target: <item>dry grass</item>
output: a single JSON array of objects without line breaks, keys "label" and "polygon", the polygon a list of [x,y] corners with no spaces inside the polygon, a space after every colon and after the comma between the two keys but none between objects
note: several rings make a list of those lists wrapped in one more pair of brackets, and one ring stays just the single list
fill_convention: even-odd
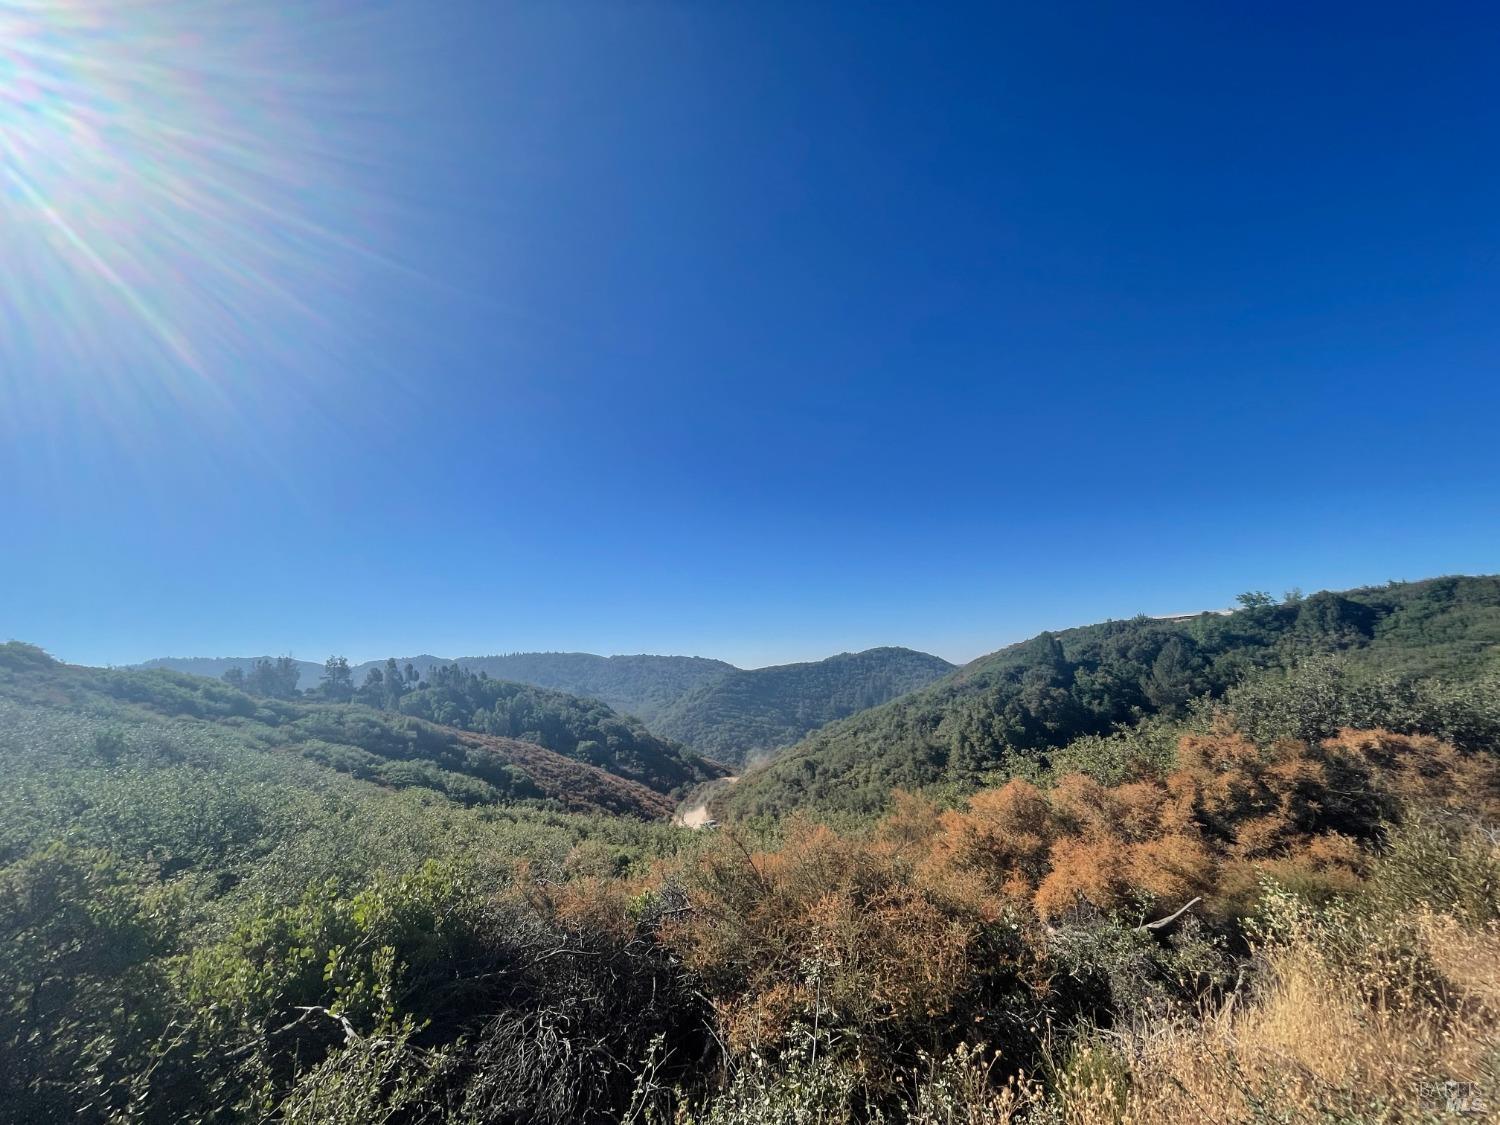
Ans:
[{"label": "dry grass", "polygon": [[1352,932],[1331,933],[1324,922],[1298,919],[1286,940],[1265,952],[1263,980],[1250,998],[1204,1017],[1145,1027],[1076,1057],[1058,1085],[1060,1108],[1068,1125],[1153,1125],[1170,1122],[1375,1122],[1500,1120],[1500,928],[1466,929],[1450,917],[1424,912],[1373,924],[1345,918]]}]

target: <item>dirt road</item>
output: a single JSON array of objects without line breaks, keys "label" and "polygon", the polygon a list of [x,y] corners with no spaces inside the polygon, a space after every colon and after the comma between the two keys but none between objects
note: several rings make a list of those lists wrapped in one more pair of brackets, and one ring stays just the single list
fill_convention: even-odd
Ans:
[{"label": "dirt road", "polygon": [[729,785],[739,779],[732,775],[706,788],[698,802],[679,812],[674,818],[674,824],[693,829],[705,828],[712,820],[709,810],[709,802],[717,793],[721,787]]}]

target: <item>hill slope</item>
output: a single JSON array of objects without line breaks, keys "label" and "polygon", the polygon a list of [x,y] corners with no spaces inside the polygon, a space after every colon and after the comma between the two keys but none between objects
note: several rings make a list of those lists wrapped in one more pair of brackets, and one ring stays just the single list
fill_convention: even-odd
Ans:
[{"label": "hill slope", "polygon": [[647,730],[638,718],[619,714],[600,701],[528,685],[494,679],[484,672],[470,672],[457,663],[429,668],[422,686],[399,697],[400,713],[470,731],[527,741],[643,784],[659,792],[677,792],[722,775],[725,771]]},{"label": "hill slope", "polygon": [[158,669],[148,671],[96,669],[60,664],[28,645],[0,645],[0,699],[14,706],[109,715],[117,721],[153,729],[168,723],[247,752],[291,754],[324,768],[391,789],[425,788],[468,806],[542,801],[570,811],[618,813],[653,818],[670,814],[675,802],[670,792],[722,775],[722,769],[649,736],[599,705],[553,693],[529,700],[528,721],[517,734],[461,731],[407,714],[394,714],[359,705],[255,698],[214,680]]},{"label": "hill slope", "polygon": [[653,730],[718,760],[738,764],[771,750],[792,744],[815,729],[924,686],[953,671],[954,666],[940,658],[904,648],[889,647],[836,655],[821,661],[730,672],[675,702],[654,720]]},{"label": "hill slope", "polygon": [[663,710],[687,694],[738,669],[732,665],[712,658],[681,656],[631,655],[605,657],[584,653],[519,653],[460,658],[453,662],[471,673],[485,672],[492,678],[524,683],[599,700],[623,714],[632,715],[650,724]]},{"label": "hill slope", "polygon": [[1131,619],[1048,633],[981,658],[928,687],[821,729],[763,768],[748,773],[721,802],[728,814],[783,812],[798,807],[866,813],[884,806],[893,787],[917,788],[941,782],[968,785],[1017,758],[1035,758],[1082,735],[1102,733],[1152,714],[1172,714],[1198,694],[1218,695],[1248,673],[1289,664],[1308,654],[1342,652],[1357,666],[1415,676],[1461,676],[1500,669],[1500,577],[1450,577],[1335,593],[1323,592],[1296,602],[1182,620]]}]

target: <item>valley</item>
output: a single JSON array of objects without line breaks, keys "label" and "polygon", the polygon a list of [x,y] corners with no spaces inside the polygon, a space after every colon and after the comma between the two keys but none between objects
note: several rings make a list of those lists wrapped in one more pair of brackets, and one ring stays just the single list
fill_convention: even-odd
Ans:
[{"label": "valley", "polygon": [[[0,645],[0,982],[0,1120],[117,1119],[135,1105],[150,1120],[577,1122],[675,1119],[717,1125],[745,1105],[788,1107],[830,1120],[935,1122],[922,1105],[962,1096],[968,1120],[1111,1121],[1114,1075],[1128,1075],[1143,1121],[1175,1120],[1189,1100],[1234,1121],[1259,1104],[1298,1121],[1308,1105],[1421,1105],[1427,1087],[1396,1088],[1298,1054],[1306,1078],[1286,1083],[1280,1054],[1258,1053],[1256,1036],[1290,1021],[1352,1020],[1343,1042],[1373,1059],[1399,1036],[1423,1081],[1459,1081],[1481,1105],[1500,1095],[1467,1061],[1492,1048],[1498,1008],[1484,981],[1500,958],[1495,818],[1500,815],[1500,578],[1452,577],[1252,603],[1230,615],[1126,619],[1044,634],[961,667],[893,648],[747,673],[660,657],[629,662],[632,692],[662,702],[649,723],[594,696],[505,679],[467,662],[381,661],[363,681],[333,659],[310,692],[291,687],[290,666],[207,678],[165,668],[103,669],[62,664],[28,643]],[[1374,1025],[1366,997],[1386,958],[1420,958],[1430,979]],[[1228,1066],[1243,1077],[1228,1089],[1209,1080]],[[1315,981],[1319,999],[1286,1001]]]}]

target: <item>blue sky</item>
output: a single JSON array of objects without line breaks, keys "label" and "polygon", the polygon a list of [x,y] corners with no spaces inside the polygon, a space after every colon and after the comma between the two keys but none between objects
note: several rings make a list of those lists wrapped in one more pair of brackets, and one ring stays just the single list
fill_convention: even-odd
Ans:
[{"label": "blue sky", "polygon": [[[1500,11],[1488,5],[933,5],[391,3],[372,16],[363,5],[204,5],[194,27],[166,0],[116,16],[103,50],[69,26],[27,33],[105,62],[25,87],[26,53],[0,47],[1,117],[25,143],[0,150],[0,252],[0,326],[0,631],[83,663],[271,652],[310,657],[557,649],[699,653],[755,666],[892,643],[965,660],[1050,626],[1223,606],[1243,589],[1326,588],[1500,568],[1500,302]],[[55,122],[86,120],[93,150]]]}]

